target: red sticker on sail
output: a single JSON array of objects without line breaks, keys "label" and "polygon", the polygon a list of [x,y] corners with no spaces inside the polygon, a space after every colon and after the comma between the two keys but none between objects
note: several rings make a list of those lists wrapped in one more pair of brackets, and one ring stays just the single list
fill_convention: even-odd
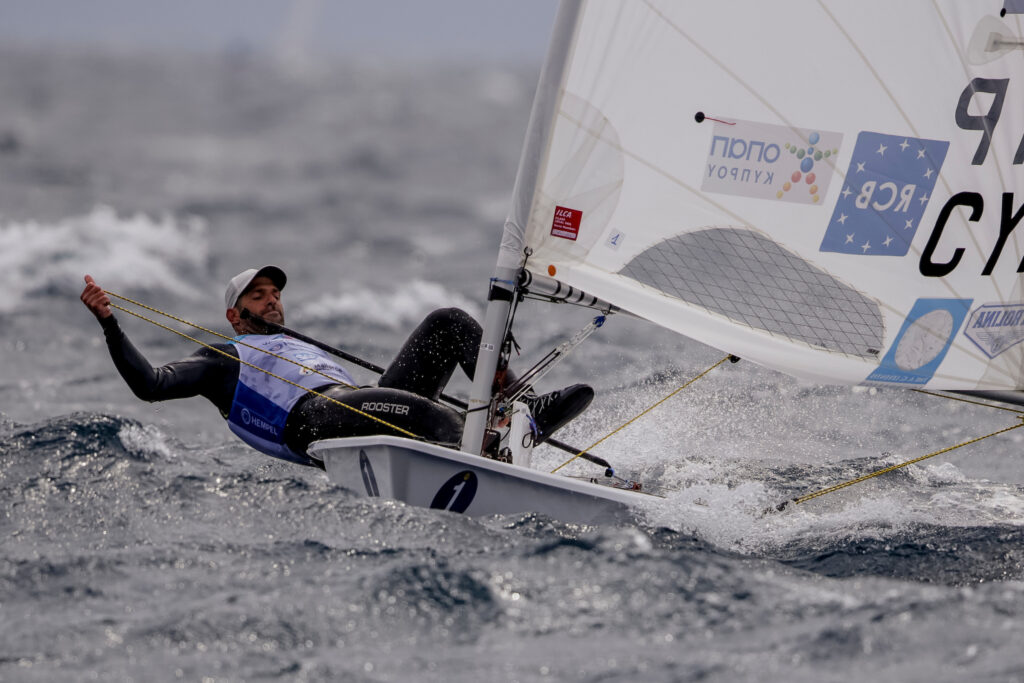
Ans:
[{"label": "red sticker on sail", "polygon": [[581,223],[582,215],[581,211],[559,206],[555,208],[551,231],[551,235],[568,239],[575,241],[577,239]]}]

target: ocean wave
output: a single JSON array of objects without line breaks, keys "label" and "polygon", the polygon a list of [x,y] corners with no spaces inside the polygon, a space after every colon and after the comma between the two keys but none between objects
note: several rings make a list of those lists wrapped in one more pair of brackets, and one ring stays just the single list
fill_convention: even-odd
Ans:
[{"label": "ocean wave", "polygon": [[0,225],[0,283],[6,294],[0,302],[0,314],[12,312],[34,297],[75,295],[81,291],[83,274],[90,273],[104,286],[113,290],[148,291],[158,290],[191,300],[201,300],[207,293],[193,283],[204,280],[210,266],[206,224],[197,217],[179,218],[168,214],[155,218],[142,214],[121,216],[110,206],[97,206],[88,214],[67,218],[56,223],[14,222]]},{"label": "ocean wave", "polygon": [[418,323],[430,312],[439,308],[454,306],[462,308],[476,318],[480,319],[480,311],[473,302],[437,283],[420,280],[415,280],[401,287],[388,291],[372,288],[351,289],[323,296],[298,308],[295,315],[303,324],[318,323],[358,322],[394,330],[404,330]]},{"label": "ocean wave", "polygon": [[[124,430],[142,429],[141,425],[131,420],[99,414],[85,413],[76,413],[71,415],[57,417],[29,425],[10,424],[8,433],[0,444],[0,458],[12,457],[12,461],[2,470],[6,475],[10,470],[10,466],[26,462],[35,468],[40,463],[72,459],[76,457],[100,453],[123,455],[128,454],[119,436]],[[13,457],[20,453],[23,457]]]},{"label": "ocean wave", "polygon": [[906,529],[893,530],[889,537],[879,538],[873,529],[860,536],[855,528],[850,530],[850,538],[840,543],[801,542],[793,543],[780,554],[779,559],[791,566],[827,576],[840,578],[871,575],[930,583],[958,585],[995,581],[1018,580],[1024,577],[1024,528],[1001,525],[955,529],[942,525],[915,525]]},{"label": "ocean wave", "polygon": [[462,569],[454,567],[443,558],[393,567],[381,576],[370,577],[363,586],[367,613],[390,624],[391,628],[402,626],[420,632],[427,630],[439,630],[454,637],[457,642],[475,642],[485,627],[493,625],[502,615],[502,601],[491,587],[487,571],[480,569]]}]

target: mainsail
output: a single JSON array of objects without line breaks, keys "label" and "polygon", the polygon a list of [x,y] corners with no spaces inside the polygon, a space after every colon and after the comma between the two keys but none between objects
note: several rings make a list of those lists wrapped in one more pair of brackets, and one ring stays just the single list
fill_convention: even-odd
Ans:
[{"label": "mainsail", "polygon": [[499,276],[525,266],[696,340],[793,375],[821,382],[969,390],[1024,390],[1024,228],[1016,230],[1024,217],[1024,2],[993,0],[921,0],[680,2],[676,0],[563,1],[534,109],[498,265]]}]

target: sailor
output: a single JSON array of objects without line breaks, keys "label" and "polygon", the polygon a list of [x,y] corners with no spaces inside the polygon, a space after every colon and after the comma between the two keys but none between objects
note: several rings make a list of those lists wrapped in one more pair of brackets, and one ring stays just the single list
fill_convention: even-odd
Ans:
[{"label": "sailor", "polygon": [[[204,396],[218,408],[233,433],[262,453],[305,465],[323,466],[307,454],[309,444],[319,439],[374,434],[400,434],[388,426],[392,424],[427,440],[454,445],[460,441],[463,424],[461,414],[437,401],[457,366],[472,380],[482,330],[478,322],[459,308],[434,310],[413,332],[375,386],[359,388],[348,372],[321,349],[284,334],[267,334],[259,323],[243,315],[244,310],[276,325],[284,325],[283,289],[288,279],[280,267],[270,265],[241,272],[230,280],[225,293],[226,317],[237,336],[230,342],[203,347],[189,357],[154,368],[127,338],[110,308],[110,298],[89,274],[80,299],[99,321],[115,366],[137,398],[149,401]],[[579,384],[540,396],[530,394],[524,400],[531,408],[541,441],[585,410],[594,396],[591,387]],[[373,420],[338,403],[358,409],[383,421]]]}]

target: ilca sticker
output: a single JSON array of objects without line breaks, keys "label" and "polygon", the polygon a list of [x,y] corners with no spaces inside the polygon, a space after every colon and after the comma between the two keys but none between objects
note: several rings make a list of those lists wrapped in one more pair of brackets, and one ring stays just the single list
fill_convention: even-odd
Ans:
[{"label": "ilca sticker", "polygon": [[918,299],[907,316],[893,343],[879,365],[867,378],[867,382],[875,382],[924,385],[932,378],[944,359],[955,335],[960,328],[972,303],[971,299]]},{"label": "ilca sticker", "polygon": [[581,224],[582,216],[582,211],[575,210],[567,207],[556,206],[554,213],[551,231],[551,235],[575,241],[578,236]]},{"label": "ilca sticker", "polygon": [[935,186],[949,146],[949,142],[866,132],[861,132],[858,137],[847,173],[819,251],[872,256],[904,256],[908,251]]}]

